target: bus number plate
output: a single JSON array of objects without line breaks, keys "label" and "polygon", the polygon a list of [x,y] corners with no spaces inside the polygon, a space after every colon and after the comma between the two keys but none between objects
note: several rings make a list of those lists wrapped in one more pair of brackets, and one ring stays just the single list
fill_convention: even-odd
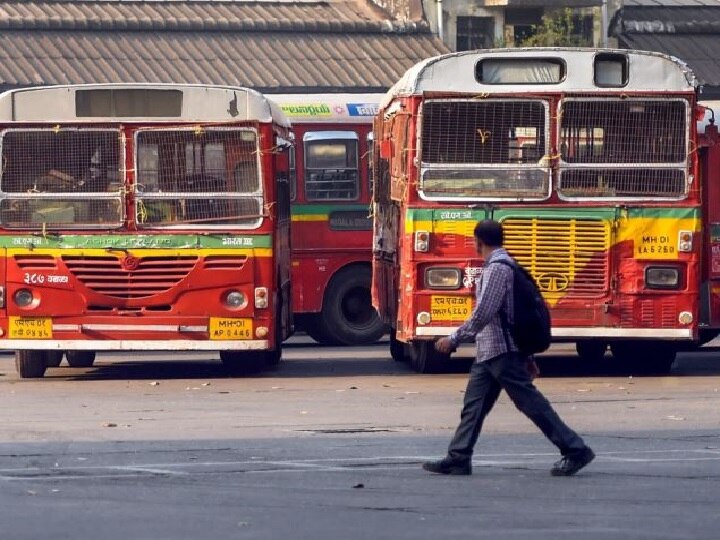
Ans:
[{"label": "bus number plate", "polygon": [[469,296],[434,296],[431,297],[431,315],[432,321],[463,321],[469,317],[473,308],[472,298]]},{"label": "bus number plate", "polygon": [[215,340],[247,340],[252,339],[253,326],[252,319],[246,318],[219,318],[211,317],[209,324],[210,339]]},{"label": "bus number plate", "polygon": [[15,317],[10,316],[9,319],[9,338],[14,339],[52,339],[52,318],[37,318]]}]

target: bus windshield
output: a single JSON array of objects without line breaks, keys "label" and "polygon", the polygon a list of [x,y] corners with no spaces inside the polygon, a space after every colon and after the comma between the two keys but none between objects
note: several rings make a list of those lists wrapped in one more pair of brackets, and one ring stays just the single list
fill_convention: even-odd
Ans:
[{"label": "bus windshield", "polygon": [[548,126],[548,106],[544,101],[513,99],[505,100],[439,99],[426,101],[423,106],[421,149],[422,163],[420,189],[426,198],[513,199],[542,198],[549,196],[550,172],[547,156]]},{"label": "bus windshield", "polygon": [[120,130],[102,129],[21,129],[5,129],[0,135],[2,166],[0,170],[0,224],[7,228],[37,229],[50,227],[79,228],[98,226],[120,226],[123,218],[122,179],[122,148]]},{"label": "bus windshield", "polygon": [[136,133],[137,180],[137,221],[140,226],[164,227],[181,226],[235,226],[245,228],[258,227],[262,219],[263,200],[256,132],[250,129],[227,129],[216,128],[200,131],[192,129],[161,129],[141,130]]}]

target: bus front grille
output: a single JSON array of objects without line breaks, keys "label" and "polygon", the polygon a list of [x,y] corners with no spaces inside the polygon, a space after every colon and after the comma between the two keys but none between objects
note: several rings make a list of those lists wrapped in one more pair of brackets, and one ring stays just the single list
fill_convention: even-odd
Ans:
[{"label": "bus front grille", "polygon": [[580,297],[595,297],[605,294],[609,288],[609,269],[610,225],[608,221],[596,219],[522,218],[508,218],[503,221],[506,248],[533,276],[545,296],[549,300],[557,300],[565,296]]},{"label": "bus front grille", "polygon": [[115,298],[132,299],[149,297],[166,292],[175,286],[191,272],[197,263],[198,256],[156,257],[146,257],[136,258],[128,257],[120,258],[113,256],[63,256],[62,260],[72,275],[88,288],[100,294]]}]

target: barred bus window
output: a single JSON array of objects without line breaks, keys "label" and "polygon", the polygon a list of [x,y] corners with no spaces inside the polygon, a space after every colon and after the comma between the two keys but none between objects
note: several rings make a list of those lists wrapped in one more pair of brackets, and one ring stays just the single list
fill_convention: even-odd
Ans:
[{"label": "barred bus window", "polygon": [[559,192],[567,197],[681,197],[686,193],[688,110],[687,102],[680,99],[614,99],[610,98],[592,99],[566,99],[561,105],[560,145],[561,163]]},{"label": "barred bus window", "polygon": [[515,99],[487,99],[482,101],[463,99],[439,99],[426,101],[423,106],[421,150],[421,189],[426,197],[453,197],[483,199],[511,198],[516,199],[528,198],[537,199],[549,196],[550,190],[549,160],[544,158],[548,153],[548,105],[544,101]]},{"label": "barred bus window", "polygon": [[2,168],[0,172],[0,189],[5,195],[0,205],[0,220],[5,226],[26,228],[53,227],[79,228],[120,223],[123,214],[121,185],[122,181],[121,138],[118,130],[61,128],[57,129],[9,129],[2,132]]},{"label": "barred bus window", "polygon": [[304,135],[305,163],[305,196],[308,201],[327,200],[356,200],[359,195],[358,144],[358,138],[356,132],[309,132]]},{"label": "barred bus window", "polygon": [[137,131],[136,140],[137,178],[137,222],[144,226],[194,225],[207,227],[227,225],[250,227],[259,225],[262,215],[262,191],[260,181],[256,133],[249,129],[149,129]]}]

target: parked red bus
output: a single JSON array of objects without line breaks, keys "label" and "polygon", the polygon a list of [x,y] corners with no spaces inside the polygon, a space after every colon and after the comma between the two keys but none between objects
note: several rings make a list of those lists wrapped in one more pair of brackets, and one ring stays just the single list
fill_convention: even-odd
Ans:
[{"label": "parked red bus", "polygon": [[277,106],[255,91],[237,87],[124,84],[41,87],[8,91],[0,95],[0,288],[0,349],[16,350],[16,366],[21,377],[42,377],[47,367],[59,365],[64,353],[70,366],[92,366],[97,350],[218,350],[225,365],[240,369],[275,364],[280,360],[281,343],[291,329],[289,258],[289,123]]},{"label": "parked red bus", "polygon": [[392,353],[397,360],[409,355],[417,371],[435,370],[446,359],[434,351],[435,339],[449,334],[470,314],[482,265],[473,248],[473,228],[480,219],[492,218],[503,222],[507,248],[534,276],[552,310],[554,339],[575,342],[582,359],[600,359],[609,348],[619,361],[652,371],[669,370],[678,349],[701,342],[709,322],[699,298],[707,276],[703,274],[702,193],[704,181],[698,159],[696,80],[686,64],[662,54],[631,51],[583,49],[516,49],[460,52],[429,59],[410,69],[385,97],[376,124],[377,165],[376,169],[373,301],[383,319],[393,328]]},{"label": "parked red bus", "polygon": [[350,345],[373,343],[385,333],[386,329],[372,306],[370,293],[372,224],[369,212],[371,191],[372,122],[383,94],[298,94],[272,96],[292,123],[295,142],[291,173],[293,311],[296,328],[304,330],[319,343]]}]

